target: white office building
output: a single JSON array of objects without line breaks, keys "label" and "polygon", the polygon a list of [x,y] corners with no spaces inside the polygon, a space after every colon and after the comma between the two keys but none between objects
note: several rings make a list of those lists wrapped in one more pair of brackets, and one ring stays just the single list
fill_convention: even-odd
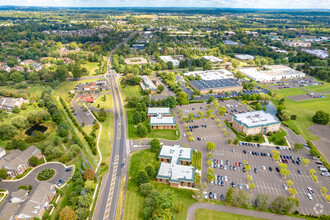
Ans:
[{"label": "white office building", "polygon": [[168,62],[172,62],[174,67],[179,67],[180,61],[172,58],[171,56],[160,56],[158,57],[166,63]]},{"label": "white office building", "polygon": [[214,70],[198,71],[194,71],[186,73],[183,74],[186,76],[193,75],[194,77],[197,75],[201,76],[201,79],[204,80],[208,80],[225,79],[234,78],[234,73],[231,72],[225,69],[220,69],[218,70]]}]

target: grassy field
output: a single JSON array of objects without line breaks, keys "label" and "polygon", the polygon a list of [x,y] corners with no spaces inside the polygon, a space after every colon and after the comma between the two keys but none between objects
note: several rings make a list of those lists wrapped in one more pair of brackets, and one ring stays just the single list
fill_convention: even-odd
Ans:
[{"label": "grassy field", "polygon": [[285,96],[290,96],[301,95],[309,93],[299,88],[289,88],[287,89],[272,90],[277,94],[279,94]]},{"label": "grassy field", "polygon": [[91,105],[97,109],[99,104],[99,108],[108,109],[112,109],[113,107],[113,102],[112,95],[108,94],[105,94],[106,100],[105,98],[105,102],[103,102],[103,99],[104,95],[100,95],[96,101]]},{"label": "grassy field", "polygon": [[139,85],[133,86],[122,86],[121,84],[121,90],[124,97],[123,97],[125,101],[127,98],[127,97],[131,98],[135,97],[140,98],[141,96],[141,91],[142,91],[140,86]]},{"label": "grassy field", "polygon": [[195,213],[195,219],[212,220],[216,219],[227,220],[260,220],[263,218],[258,218],[240,215],[223,212],[205,209],[197,209]]},{"label": "grassy field", "polygon": [[[322,110],[327,112],[330,113],[329,107],[330,105],[330,94],[326,94],[324,98],[318,99],[314,99],[299,101],[294,101],[290,99],[286,98],[285,99],[285,103],[286,109],[297,115],[297,119],[295,120],[290,120],[283,122],[284,124],[288,126],[294,131],[297,133],[301,134],[305,139],[318,140],[318,137],[314,136],[306,129],[315,123],[311,120],[316,111]],[[274,105],[278,105],[277,101],[273,99],[272,102],[273,100]]]},{"label": "grassy field", "polygon": [[0,86],[0,91],[5,91],[11,93],[15,93],[20,94],[25,93],[29,95],[33,95],[40,98],[43,91],[45,87],[39,84],[29,84],[29,87],[25,89],[16,89],[12,86]]},{"label": "grassy field", "polygon": [[[143,210],[145,199],[144,197],[140,195],[138,185],[137,187],[136,181],[137,173],[144,168],[145,165],[149,163],[153,164],[158,170],[159,163],[157,157],[157,153],[154,153],[149,150],[145,150],[141,151],[135,152],[131,155],[128,174],[128,183],[127,187],[125,203],[124,208],[123,219],[128,220],[143,219]],[[165,184],[157,183],[154,179],[150,182],[156,187],[154,188],[160,191],[166,189],[170,189],[175,195],[177,199],[174,200],[174,206],[177,207],[178,212],[175,212],[175,219],[180,220],[185,220],[187,215],[187,211],[188,207],[197,201],[192,198],[193,192],[190,190],[172,188]]]},{"label": "grassy field", "polygon": [[318,85],[303,87],[313,92],[326,92],[330,91],[330,83],[323,82],[325,83],[322,85]]},{"label": "grassy field", "polygon": [[[160,138],[170,140],[177,140],[180,136],[179,130],[177,129],[153,129],[145,138]],[[135,109],[130,109],[126,108],[127,112],[128,128],[128,135],[130,139],[138,139],[142,138],[138,136],[137,131],[136,125],[133,122],[133,116]],[[178,135],[176,135],[176,131],[178,131]]]},{"label": "grassy field", "polygon": [[86,64],[82,64],[81,67],[82,68],[86,68],[88,72],[88,75],[86,76],[90,76],[97,75],[95,71],[99,68],[98,64],[100,63],[96,62],[88,62],[88,60]]},{"label": "grassy field", "polygon": [[107,117],[105,121],[103,122],[102,123],[102,131],[99,142],[99,145],[102,157],[102,163],[99,169],[98,174],[102,176],[107,171],[108,167],[108,163],[110,159],[111,151],[112,147],[112,143],[114,124],[114,118],[112,114],[111,113],[107,113]]}]

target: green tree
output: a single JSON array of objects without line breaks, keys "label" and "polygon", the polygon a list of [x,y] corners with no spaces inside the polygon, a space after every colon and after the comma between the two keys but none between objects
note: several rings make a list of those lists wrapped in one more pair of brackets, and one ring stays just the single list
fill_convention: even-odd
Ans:
[{"label": "green tree", "polygon": [[5,179],[8,175],[6,170],[4,169],[0,169],[0,179]]},{"label": "green tree", "polygon": [[158,88],[157,86],[159,93],[162,93],[165,89],[164,85],[160,84],[159,86],[158,84]]},{"label": "green tree", "polygon": [[261,211],[265,211],[268,207],[269,203],[269,196],[270,195],[266,194],[259,193],[257,196],[255,204],[256,204],[257,210]]},{"label": "green tree", "polygon": [[11,120],[12,125],[13,125],[18,129],[23,129],[27,128],[29,124],[27,118],[24,116],[19,115],[15,117]]},{"label": "green tree", "polygon": [[215,171],[211,168],[208,168],[207,173],[207,178],[209,182],[215,179],[214,172]]},{"label": "green tree", "polygon": [[18,107],[16,104],[12,110],[12,112],[17,114],[18,113],[21,111],[19,107]]},{"label": "green tree", "polygon": [[38,165],[39,161],[37,157],[36,156],[32,156],[28,161],[31,166],[34,167]]},{"label": "green tree", "polygon": [[147,164],[145,167],[145,171],[146,171],[150,179],[155,177],[155,169],[151,164]]},{"label": "green tree", "polygon": [[318,110],[314,116],[313,115],[313,120],[314,122],[319,124],[323,124],[325,125],[329,123],[330,119],[330,114],[325,112],[321,110],[319,112]]},{"label": "green tree", "polygon": [[137,126],[137,132],[140,137],[144,137],[148,134],[148,130],[146,126],[141,123],[140,122]]},{"label": "green tree", "polygon": [[151,183],[147,182],[149,183],[144,183],[139,186],[141,195],[144,195],[142,196],[146,197],[150,194],[153,189],[154,191],[154,187]]},{"label": "green tree", "polygon": [[137,183],[140,187],[141,184],[149,182],[149,177],[146,171],[145,170],[141,170],[141,172],[140,170],[137,176]]},{"label": "green tree", "polygon": [[0,138],[4,140],[8,140],[13,138],[14,136],[18,134],[17,128],[10,124],[3,124],[1,125],[0,126]]},{"label": "green tree", "polygon": [[173,96],[169,96],[167,98],[166,97],[165,106],[171,108],[171,109],[176,107],[176,101],[174,97]]},{"label": "green tree", "polygon": [[256,105],[256,110],[261,110],[262,108],[262,106],[260,102],[259,101]]},{"label": "green tree", "polygon": [[299,143],[295,143],[297,144],[294,144],[294,149],[298,152],[304,148],[304,145]]},{"label": "green tree", "polygon": [[75,211],[73,210],[68,206],[65,207],[65,208],[61,210],[59,217],[59,220],[76,220],[79,218],[75,215]]},{"label": "green tree", "polygon": [[152,139],[150,142],[151,151],[154,152],[159,152],[159,151],[161,148],[161,144],[159,140],[157,139]]},{"label": "green tree", "polygon": [[296,204],[296,202],[295,202],[289,198],[286,198],[282,196],[278,196],[273,202],[272,201],[271,208],[274,213],[285,215],[291,212],[293,208]]},{"label": "green tree", "polygon": [[233,200],[234,194],[235,191],[233,187],[229,187],[226,194],[226,202],[230,205],[231,204]]},{"label": "green tree", "polygon": [[210,151],[214,150],[216,147],[214,143],[212,142],[208,142],[206,145],[206,146],[208,149]]}]

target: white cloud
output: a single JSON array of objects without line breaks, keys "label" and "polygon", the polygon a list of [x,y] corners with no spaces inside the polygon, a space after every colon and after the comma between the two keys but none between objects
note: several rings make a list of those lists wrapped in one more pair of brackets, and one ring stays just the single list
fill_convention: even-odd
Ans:
[{"label": "white cloud", "polygon": [[13,0],[9,2],[8,0],[0,0],[0,5],[9,5],[32,6],[54,6],[77,7],[222,7],[245,8],[267,8],[290,9],[296,8],[313,9],[329,9],[330,5],[328,0],[50,0]]}]

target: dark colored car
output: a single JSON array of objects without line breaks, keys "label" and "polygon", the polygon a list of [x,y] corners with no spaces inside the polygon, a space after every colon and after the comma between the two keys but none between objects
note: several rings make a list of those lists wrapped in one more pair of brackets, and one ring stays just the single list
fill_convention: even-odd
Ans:
[{"label": "dark colored car", "polygon": [[68,167],[65,171],[67,172],[72,171],[72,170],[71,166],[69,169]]},{"label": "dark colored car", "polygon": [[272,171],[272,167],[269,167],[269,171]]}]

